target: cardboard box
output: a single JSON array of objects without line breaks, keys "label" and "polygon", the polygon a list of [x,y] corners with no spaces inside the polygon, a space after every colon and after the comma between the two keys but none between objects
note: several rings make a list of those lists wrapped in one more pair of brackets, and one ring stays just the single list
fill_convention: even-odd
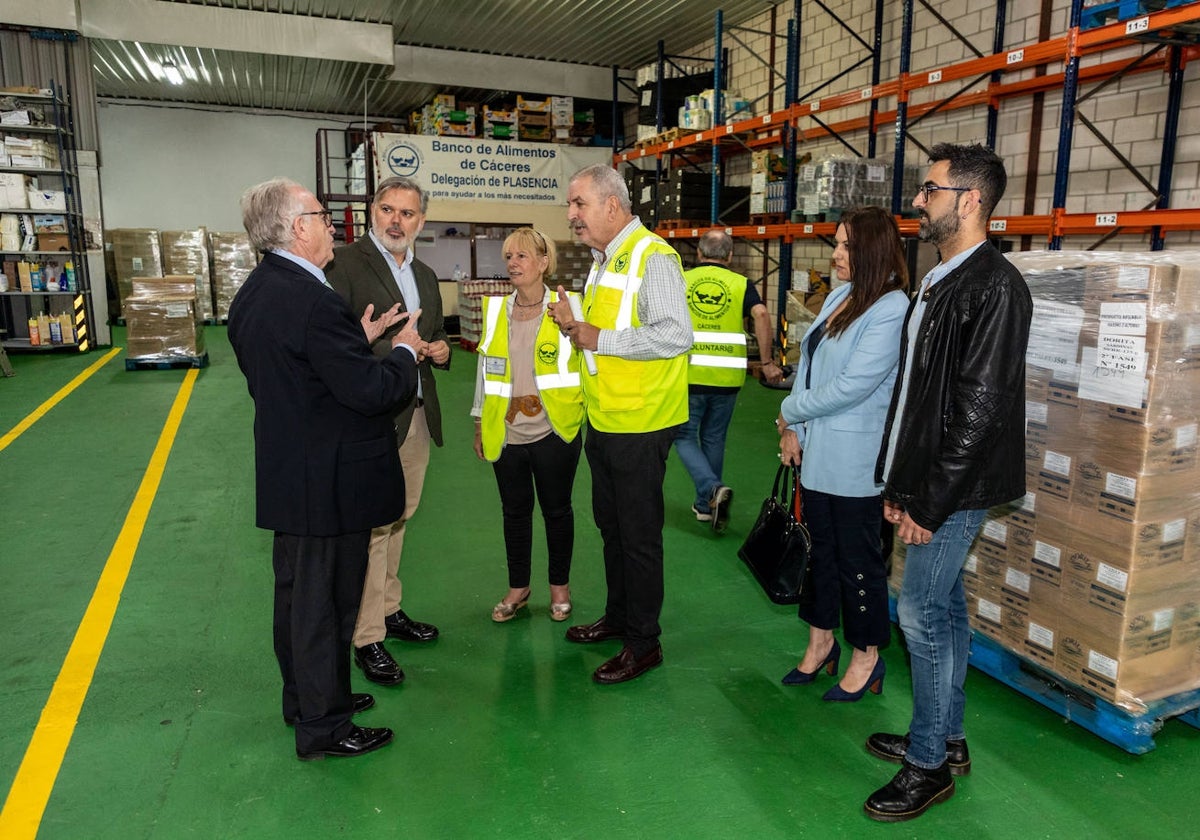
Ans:
[{"label": "cardboard box", "polygon": [[67,233],[36,233],[37,249],[43,251],[71,251],[70,239]]},{"label": "cardboard box", "polygon": [[32,183],[30,176],[19,173],[12,173],[0,172],[0,207],[7,209],[28,209],[28,191]]},{"label": "cardboard box", "polygon": [[66,199],[65,192],[61,190],[27,190],[28,208],[35,210],[66,210]]},{"label": "cardboard box", "polygon": [[251,245],[248,236],[243,232],[234,232],[228,233],[212,232],[208,234],[212,263],[211,279],[213,290],[215,316],[222,321],[227,319],[230,304],[239,289],[256,266],[258,261],[258,256]]},{"label": "cardboard box", "polygon": [[160,233],[161,252],[164,276],[171,275],[192,277],[201,319],[208,320],[214,319],[214,308],[210,264],[209,239],[207,230],[202,227],[193,230],[179,231],[164,231]]},{"label": "cardboard box", "polygon": [[159,236],[159,231],[155,229],[111,229],[106,232],[107,247],[112,250],[118,296],[118,309],[132,295],[132,279],[139,277],[160,277],[164,274]]},{"label": "cardboard box", "polygon": [[196,358],[205,352],[203,325],[196,303],[193,278],[144,278],[139,280],[137,293],[130,296],[122,305],[127,328],[126,350],[128,358]]}]

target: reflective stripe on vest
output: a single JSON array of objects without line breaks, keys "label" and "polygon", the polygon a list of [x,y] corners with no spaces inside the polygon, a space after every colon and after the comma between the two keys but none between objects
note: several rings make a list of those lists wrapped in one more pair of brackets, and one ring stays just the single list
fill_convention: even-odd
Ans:
[{"label": "reflective stripe on vest", "polygon": [[[576,437],[583,421],[583,400],[578,369],[578,355],[567,337],[561,334],[550,318],[543,316],[534,340],[534,379],[547,420],[555,433],[568,442]],[[511,353],[508,343],[509,327],[507,313],[507,298],[489,297],[484,299],[484,335],[477,349],[481,355],[505,358],[504,374],[488,374],[485,369],[483,385],[484,400],[481,421],[481,432],[484,456],[493,462],[499,457],[507,438],[505,417],[513,394]],[[539,355],[538,346],[544,346],[551,341],[556,349],[553,368],[547,362],[549,354]],[[558,298],[553,291],[550,295],[552,302]]]},{"label": "reflective stripe on vest", "polygon": [[[687,356],[683,354],[667,359],[634,360],[596,353],[597,375],[584,374],[581,379],[589,424],[601,432],[630,433],[655,431],[685,422],[687,418]],[[637,312],[637,300],[643,281],[644,263],[653,254],[660,254],[678,263],[678,254],[665,242],[644,227],[637,227],[610,257],[603,272],[594,264],[585,289],[585,318],[600,330],[616,330],[641,327]],[[615,263],[626,269],[618,273],[607,269]]]}]

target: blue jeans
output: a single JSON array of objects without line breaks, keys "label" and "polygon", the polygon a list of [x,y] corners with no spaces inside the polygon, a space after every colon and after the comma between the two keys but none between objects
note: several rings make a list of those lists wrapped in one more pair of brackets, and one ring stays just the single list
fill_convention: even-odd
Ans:
[{"label": "blue jeans", "polygon": [[906,760],[918,767],[931,770],[940,766],[946,759],[946,740],[964,739],[965,680],[969,654],[970,634],[962,571],[968,551],[984,521],[987,510],[961,510],[952,514],[934,534],[929,545],[908,545],[898,609],[899,622],[906,639],[910,656],[914,699]]},{"label": "blue jeans", "polygon": [[689,418],[679,429],[674,442],[677,451],[695,486],[696,494],[694,505],[699,512],[710,513],[709,502],[716,488],[722,484],[722,472],[727,432],[736,404],[738,394],[693,393],[688,396]]}]

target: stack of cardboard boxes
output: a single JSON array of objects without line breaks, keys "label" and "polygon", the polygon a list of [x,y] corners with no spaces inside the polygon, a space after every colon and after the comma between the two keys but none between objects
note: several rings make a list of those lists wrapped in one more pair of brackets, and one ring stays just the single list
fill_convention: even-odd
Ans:
[{"label": "stack of cardboard boxes", "polygon": [[125,300],[123,310],[127,326],[126,353],[128,358],[143,360],[172,360],[201,358],[205,353],[203,321],[197,305],[195,279],[192,275],[139,278],[132,281],[130,296]]},{"label": "stack of cardboard boxes", "polygon": [[970,555],[965,575],[974,628],[1070,683],[1130,710],[1143,711],[1146,702],[1200,687],[1200,462],[1197,443],[1200,414],[1200,273],[1179,255],[1041,252],[1013,255],[1029,284],[1035,305],[1026,372],[1026,496],[1019,504],[992,511]]},{"label": "stack of cardboard boxes", "polygon": [[160,231],[153,229],[110,229],[106,231],[107,267],[114,279],[118,295],[114,311],[123,311],[125,303],[133,293],[137,278],[160,278],[166,275],[187,275],[193,278],[197,310],[202,320],[227,320],[229,305],[236,292],[257,263],[257,257],[245,233],[208,232],[204,227],[188,231]]},{"label": "stack of cardboard boxes", "polygon": [[517,95],[517,129],[518,139],[523,142],[549,142],[552,138],[551,122],[552,116],[552,98],[530,99]]}]

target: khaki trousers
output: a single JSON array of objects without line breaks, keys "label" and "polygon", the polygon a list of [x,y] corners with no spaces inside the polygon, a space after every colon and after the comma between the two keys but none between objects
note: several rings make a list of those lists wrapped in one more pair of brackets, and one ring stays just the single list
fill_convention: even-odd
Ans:
[{"label": "khaki trousers", "polygon": [[391,524],[375,528],[371,531],[367,569],[353,641],[355,647],[382,642],[386,635],[384,618],[399,609],[402,596],[402,586],[398,574],[406,526],[418,507],[430,456],[431,441],[423,407],[417,407],[414,412],[407,436],[398,449],[405,479],[406,503],[402,518]]}]

